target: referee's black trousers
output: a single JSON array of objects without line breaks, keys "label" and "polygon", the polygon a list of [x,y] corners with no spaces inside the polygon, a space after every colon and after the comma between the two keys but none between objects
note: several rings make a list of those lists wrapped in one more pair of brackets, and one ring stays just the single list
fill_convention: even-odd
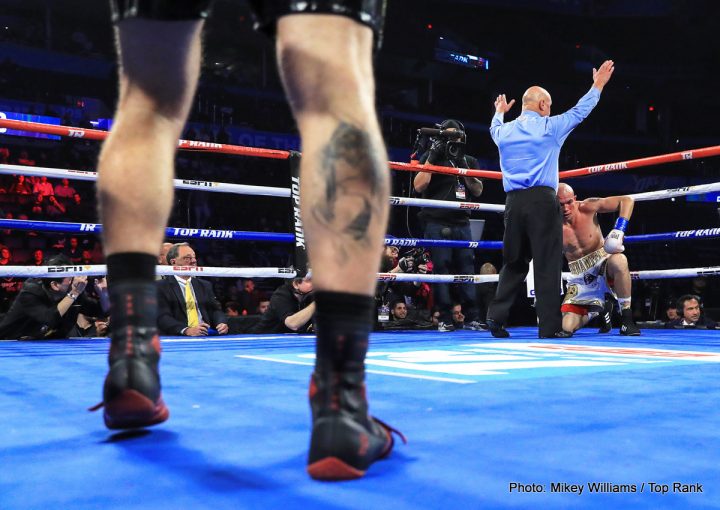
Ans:
[{"label": "referee's black trousers", "polygon": [[528,273],[530,259],[534,261],[534,278],[536,298],[536,310],[539,321],[539,336],[551,336],[562,329],[561,304],[562,235],[562,212],[555,192],[551,187],[539,186],[507,193],[504,216],[503,264],[495,297],[488,309],[488,318],[502,325],[507,324],[511,306]]}]

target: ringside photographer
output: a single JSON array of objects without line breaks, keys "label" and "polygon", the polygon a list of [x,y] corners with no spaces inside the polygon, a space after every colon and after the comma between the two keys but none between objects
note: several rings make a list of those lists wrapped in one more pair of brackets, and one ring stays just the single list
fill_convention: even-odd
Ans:
[{"label": "ringside photographer", "polygon": [[[448,119],[437,125],[437,129],[420,129],[416,149],[420,152],[429,145],[429,149],[419,157],[419,163],[461,168],[480,169],[476,158],[464,153],[467,138],[463,124],[456,120]],[[449,201],[467,201],[469,196],[478,197],[483,193],[483,182],[477,178],[424,172],[418,172],[413,181],[414,190],[425,199]],[[470,210],[422,208],[419,217],[424,224],[424,238],[430,239],[471,240],[471,233],[469,220]],[[474,251],[469,249],[431,248],[431,254],[434,265],[434,272],[438,274],[472,274],[474,270]],[[451,312],[452,302],[449,284],[435,284],[433,288],[435,304],[439,307],[440,315],[438,331],[454,331]],[[474,291],[472,284],[459,284],[456,289],[456,300],[461,302],[466,313],[466,327],[479,329],[477,306],[474,296]]]}]

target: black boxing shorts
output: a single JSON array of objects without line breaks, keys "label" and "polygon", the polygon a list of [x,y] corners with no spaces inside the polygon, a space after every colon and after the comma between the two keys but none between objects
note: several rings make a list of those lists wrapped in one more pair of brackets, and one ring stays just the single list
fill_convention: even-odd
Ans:
[{"label": "black boxing shorts", "polygon": [[[387,0],[249,0],[255,19],[255,28],[272,36],[275,35],[277,19],[284,15],[297,14],[330,14],[346,16],[371,28],[374,32],[376,49],[380,47]],[[110,0],[113,22],[131,18],[139,18],[168,21],[202,19],[208,16],[212,0]]]},{"label": "black boxing shorts", "polygon": [[255,28],[272,36],[275,35],[277,19],[283,16],[293,14],[334,14],[348,17],[371,28],[375,37],[375,47],[380,48],[386,8],[386,0],[308,0],[304,1],[290,0],[248,0],[255,15]]},{"label": "black boxing shorts", "polygon": [[139,18],[163,21],[178,21],[203,19],[208,16],[212,0],[110,0],[113,23],[130,18]]}]

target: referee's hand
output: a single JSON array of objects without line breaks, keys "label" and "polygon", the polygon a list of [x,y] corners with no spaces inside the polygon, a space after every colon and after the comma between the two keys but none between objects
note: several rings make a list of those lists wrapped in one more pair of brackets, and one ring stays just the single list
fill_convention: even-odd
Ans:
[{"label": "referee's hand", "polygon": [[496,111],[496,113],[505,113],[511,109],[515,102],[513,98],[508,104],[505,94],[500,94],[497,98],[494,103]]}]

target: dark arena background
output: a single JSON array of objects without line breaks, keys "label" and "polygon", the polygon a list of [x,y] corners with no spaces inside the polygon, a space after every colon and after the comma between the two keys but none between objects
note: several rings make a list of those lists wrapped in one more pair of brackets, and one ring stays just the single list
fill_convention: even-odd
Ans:
[{"label": "dark arena background", "polygon": [[[245,281],[252,276],[256,296],[269,296],[298,266],[291,177],[301,143],[280,83],[272,40],[254,31],[251,11],[245,1],[217,0],[205,28],[201,78],[176,159],[176,191],[167,240],[190,242],[223,310],[240,303],[227,337],[163,336],[163,393],[172,413],[170,421],[154,428],[112,434],[88,408],[100,400],[108,347],[107,337],[0,341],[0,509],[373,508],[414,509],[573,508],[720,508],[720,331],[665,327],[680,295],[700,296],[704,317],[720,321],[720,104],[718,71],[720,2],[684,0],[388,0],[383,47],[375,56],[378,113],[392,168],[392,204],[388,235],[399,248],[399,256],[417,256],[423,229],[412,183],[417,167],[411,160],[417,131],[451,118],[463,121],[467,134],[466,153],[476,157],[483,172],[483,195],[466,200],[481,231],[473,240],[475,275],[488,263],[500,270],[504,196],[497,149],[488,131],[498,93],[519,100],[529,85],[541,85],[553,95],[553,114],[569,110],[592,85],[592,69],[612,58],[617,68],[597,107],[566,141],[560,154],[560,180],[572,185],[579,199],[632,194],[636,199],[624,250],[633,272],[632,316],[642,329],[641,337],[620,337],[617,326],[606,335],[589,326],[568,339],[538,340],[534,305],[523,288],[512,309],[508,340],[498,341],[485,330],[378,331],[372,334],[367,362],[371,410],[397,427],[408,439],[358,481],[334,484],[312,481],[305,472],[308,438],[307,383],[315,355],[312,334],[249,335],[249,325],[259,320]],[[0,15],[0,316],[8,311],[28,276],[47,274],[47,258],[62,252],[91,277],[104,265],[94,181],[99,148],[111,124],[117,98],[117,66],[109,3],[97,0],[1,0]],[[488,280],[474,278],[479,302],[487,296]],[[604,234],[612,230],[616,215],[598,216]],[[425,298],[421,312],[430,317],[433,302]],[[505,117],[513,120],[521,111],[517,104]],[[246,274],[236,268],[268,268]],[[432,296],[433,281],[423,286]]]}]

